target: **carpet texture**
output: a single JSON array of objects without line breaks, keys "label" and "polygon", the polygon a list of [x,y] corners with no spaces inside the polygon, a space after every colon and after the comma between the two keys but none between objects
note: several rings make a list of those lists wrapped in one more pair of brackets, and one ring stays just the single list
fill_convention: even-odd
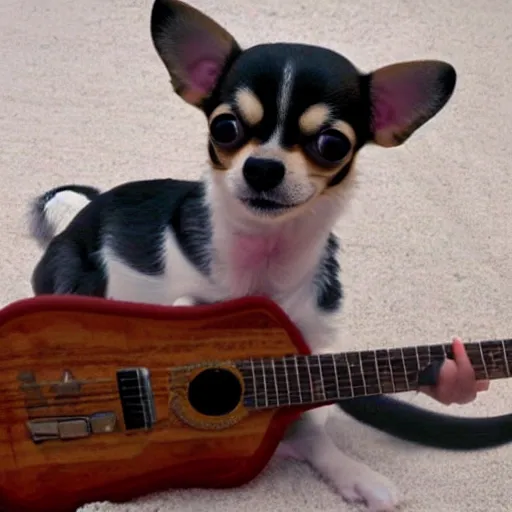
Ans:
[{"label": "carpet texture", "polygon": [[[487,338],[512,337],[512,223],[511,193],[512,69],[512,3],[506,0],[433,0],[429,2],[406,1],[288,0],[197,0],[193,3],[225,25],[244,46],[271,41],[297,41],[323,45],[345,54],[364,71],[399,60],[436,57],[451,62],[460,74],[456,91],[447,108],[399,149],[366,148],[359,159],[359,187],[353,205],[336,228],[343,242],[342,267],[346,296],[337,342],[344,350],[443,342],[458,334],[468,341]],[[206,163],[205,126],[202,115],[173,95],[164,69],[152,46],[149,33],[150,0],[89,0],[82,2],[67,0],[2,0],[0,7],[0,100],[1,252],[3,264],[2,305],[30,295],[29,277],[41,252],[28,237],[24,216],[27,202],[42,190],[71,181],[107,188],[128,180],[163,177],[196,178]],[[404,495],[403,512],[452,512],[511,511],[512,446],[480,453],[459,454],[420,448],[392,439],[341,415],[328,425],[339,446],[397,482]],[[349,511],[359,509],[343,502],[308,466],[287,460],[274,460],[258,479],[242,488],[226,491],[189,490],[144,497],[130,504],[89,504],[80,512],[249,511]],[[448,408],[453,414],[486,416],[511,412],[512,383],[498,380],[470,406]],[[403,398],[436,410],[448,410],[426,397],[407,393]]]}]

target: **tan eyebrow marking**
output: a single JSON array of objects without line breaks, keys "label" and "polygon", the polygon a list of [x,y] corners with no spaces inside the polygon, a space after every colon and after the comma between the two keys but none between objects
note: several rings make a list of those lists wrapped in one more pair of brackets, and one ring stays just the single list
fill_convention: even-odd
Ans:
[{"label": "tan eyebrow marking", "polygon": [[300,130],[306,135],[311,135],[320,129],[322,125],[326,123],[330,116],[330,110],[328,106],[322,103],[321,103],[310,106],[300,117],[299,122]]},{"label": "tan eyebrow marking", "polygon": [[236,101],[241,114],[247,123],[252,126],[256,125],[263,119],[264,111],[262,103],[254,93],[249,88],[242,88],[237,91],[236,96]]}]

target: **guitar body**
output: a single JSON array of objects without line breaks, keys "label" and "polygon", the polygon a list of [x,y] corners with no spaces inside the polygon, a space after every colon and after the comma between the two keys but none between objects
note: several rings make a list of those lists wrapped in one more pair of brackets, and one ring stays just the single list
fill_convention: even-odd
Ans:
[{"label": "guitar body", "polygon": [[[103,500],[123,502],[148,493],[176,487],[229,487],[244,484],[259,474],[272,456],[287,427],[306,407],[270,408],[255,411],[246,409],[243,402],[228,396],[221,398],[222,382],[196,378],[203,367],[223,369],[228,360],[252,357],[276,357],[309,352],[297,329],[275,304],[263,298],[245,298],[214,305],[193,307],[168,307],[136,304],[74,296],[48,296],[21,300],[0,311],[0,510],[7,512],[73,512],[83,504]],[[224,375],[231,384],[238,374],[234,371]]]}]

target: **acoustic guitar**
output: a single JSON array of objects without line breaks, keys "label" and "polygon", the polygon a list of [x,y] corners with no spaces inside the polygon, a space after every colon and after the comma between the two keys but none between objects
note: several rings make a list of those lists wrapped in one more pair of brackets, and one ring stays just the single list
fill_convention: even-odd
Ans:
[{"label": "acoustic guitar", "polygon": [[[289,425],[302,411],[344,399],[375,394],[398,393],[417,389],[419,372],[434,360],[450,355],[450,344],[315,355],[311,355],[297,329],[275,302],[255,296],[212,305],[192,307],[143,305],[89,297],[67,296],[41,296],[12,303],[0,311],[0,509],[6,512],[73,512],[84,504],[96,501],[124,502],[151,492],[178,487],[230,487],[247,483],[264,469]],[[497,379],[511,376],[512,341],[469,342],[466,347],[479,378]]]}]

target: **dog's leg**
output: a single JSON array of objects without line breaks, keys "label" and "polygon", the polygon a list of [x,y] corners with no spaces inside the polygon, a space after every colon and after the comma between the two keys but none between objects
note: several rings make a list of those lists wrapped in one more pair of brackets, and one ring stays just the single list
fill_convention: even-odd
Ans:
[{"label": "dog's leg", "polygon": [[[364,502],[371,512],[393,512],[399,501],[398,490],[390,480],[371,469],[366,465],[349,457],[338,448],[327,431],[326,426],[328,417],[336,411],[336,405],[313,409],[303,414],[299,420],[292,425],[283,442],[279,445],[276,455],[290,457],[307,462],[349,502]],[[313,353],[328,353],[338,350],[332,343],[336,338],[336,325],[329,315],[304,315],[296,322]]]},{"label": "dog's leg", "polygon": [[398,503],[398,492],[394,484],[385,477],[377,473],[364,464],[349,457],[340,450],[333,441],[326,430],[325,425],[332,406],[326,406],[306,412],[292,427],[286,438],[280,445],[277,452],[277,456],[287,456],[306,461],[349,502],[365,502],[370,512],[393,512]]}]

